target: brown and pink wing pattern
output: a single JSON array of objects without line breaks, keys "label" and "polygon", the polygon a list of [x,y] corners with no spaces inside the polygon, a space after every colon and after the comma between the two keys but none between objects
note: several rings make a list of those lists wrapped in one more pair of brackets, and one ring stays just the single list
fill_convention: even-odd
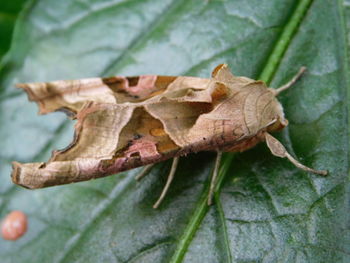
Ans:
[{"label": "brown and pink wing pattern", "polygon": [[85,103],[91,101],[105,103],[117,104],[127,102],[136,102],[148,99],[154,95],[164,92],[169,84],[177,77],[167,76],[144,75],[135,77],[122,77],[118,76],[106,78],[94,78],[74,80],[62,80],[49,82],[35,83],[17,84],[17,87],[24,89],[27,93],[30,100],[36,102],[39,106],[39,113],[44,114],[55,111],[70,111],[73,116],[83,107]]},{"label": "brown and pink wing pattern", "polygon": [[[265,125],[259,120],[251,120],[250,113],[263,97],[268,105],[274,96],[262,83],[246,78],[233,76],[225,65],[214,70],[212,79],[185,77],[152,76],[99,78],[70,81],[59,81],[47,83],[21,84],[18,86],[26,90],[30,99],[38,103],[41,113],[63,110],[71,117],[77,119],[74,140],[66,149],[55,151],[48,163],[30,163],[22,164],[14,161],[12,177],[14,182],[28,188],[38,188],[87,180],[113,174],[147,164],[159,162],[170,158],[204,150],[219,150],[240,151],[255,145],[261,138],[251,141],[257,133],[258,126]],[[253,98],[252,91],[257,95]]]}]

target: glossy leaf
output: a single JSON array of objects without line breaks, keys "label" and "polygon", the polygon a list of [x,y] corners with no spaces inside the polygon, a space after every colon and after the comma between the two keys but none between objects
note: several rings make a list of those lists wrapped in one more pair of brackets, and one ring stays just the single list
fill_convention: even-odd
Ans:
[{"label": "glossy leaf", "polygon": [[[0,241],[0,262],[272,262],[347,262],[350,254],[348,223],[349,199],[348,192],[349,152],[348,110],[347,106],[348,80],[345,12],[349,3],[335,0],[236,0],[226,1],[142,0],[120,1],[115,0],[81,1],[34,0],[25,9],[17,23],[14,40],[0,76],[0,137],[1,141],[0,166],[0,216],[4,217],[10,210],[23,210],[29,217],[28,233],[16,242]],[[82,183],[32,191],[15,186],[10,181],[11,161],[31,162],[47,160],[51,150],[64,147],[72,140],[73,123],[59,113],[38,117],[36,105],[28,102],[24,93],[14,89],[14,83],[115,75],[135,75],[144,74],[208,76],[216,64],[227,62],[236,75],[272,80],[271,87],[277,87],[286,82],[304,65],[308,68],[307,74],[292,88],[280,96],[290,123],[287,129],[276,135],[292,154],[308,166],[329,171],[329,176],[324,178],[302,172],[284,160],[272,156],[263,144],[245,153],[225,156],[221,172],[221,183],[215,198],[216,203],[209,208],[204,204],[214,159],[214,153],[199,153],[180,160],[179,169],[168,195],[158,210],[151,209],[165,182],[170,162],[159,163],[146,178],[138,183],[133,180],[139,169],[98,180]]]},{"label": "glossy leaf", "polygon": [[10,46],[12,35],[12,34],[17,16],[20,11],[26,0],[15,0],[13,1],[8,1],[1,3],[0,8],[0,36],[1,34],[0,43],[0,59],[1,59],[3,55],[7,52]]}]

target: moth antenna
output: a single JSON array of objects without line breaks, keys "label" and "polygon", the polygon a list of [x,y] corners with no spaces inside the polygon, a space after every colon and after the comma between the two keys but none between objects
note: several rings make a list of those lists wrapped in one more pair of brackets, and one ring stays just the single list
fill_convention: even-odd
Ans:
[{"label": "moth antenna", "polygon": [[265,135],[265,139],[268,147],[273,155],[278,156],[276,157],[286,158],[291,162],[297,167],[305,171],[320,175],[325,176],[327,175],[327,171],[323,170],[315,170],[306,166],[302,164],[290,155],[282,144],[282,143],[272,136],[270,134],[266,133]]},{"label": "moth antenna", "polygon": [[217,178],[220,165],[222,156],[222,152],[218,150],[217,155],[215,162],[215,165],[213,173],[211,180],[210,187],[209,191],[207,204],[210,205],[212,204],[213,195],[215,191],[216,181]]},{"label": "moth antenna", "polygon": [[167,179],[166,185],[165,185],[159,198],[155,204],[153,206],[154,209],[158,208],[161,203],[163,200],[166,194],[173,179],[178,165],[179,159],[179,157],[174,157],[173,160],[170,172]]},{"label": "moth antenna", "polygon": [[303,74],[306,70],[306,67],[302,66],[304,67],[301,67],[297,74],[287,83],[280,87],[275,90],[275,96],[279,95],[279,94],[285,90],[286,90],[295,84],[295,83]]},{"label": "moth antenna", "polygon": [[138,182],[139,181],[144,177],[149,174],[149,173],[153,167],[155,165],[153,164],[149,164],[148,166],[147,164],[135,178]]}]

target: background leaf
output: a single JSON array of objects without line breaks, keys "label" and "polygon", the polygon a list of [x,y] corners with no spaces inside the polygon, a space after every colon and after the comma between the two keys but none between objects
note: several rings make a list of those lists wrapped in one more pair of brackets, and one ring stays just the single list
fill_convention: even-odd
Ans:
[{"label": "background leaf", "polygon": [[[23,210],[29,217],[29,231],[23,238],[15,242],[0,241],[0,262],[264,262],[349,262],[349,206],[348,185],[349,157],[347,96],[348,92],[346,36],[346,22],[342,13],[347,10],[348,2],[329,0],[300,1],[294,0],[232,0],[228,1],[178,0],[129,0],[69,1],[33,0],[26,7],[17,23],[13,42],[0,76],[0,121],[2,125],[0,132],[1,149],[0,158],[0,217],[15,209]],[[297,170],[286,161],[272,156],[264,145],[235,156],[230,167],[224,162],[225,176],[213,207],[203,206],[214,158],[213,153],[201,153],[180,159],[180,167],[166,200],[158,210],[151,209],[165,182],[170,162],[160,163],[140,184],[133,180],[139,169],[94,181],[33,191],[26,190],[12,184],[10,180],[11,161],[30,162],[47,160],[52,149],[61,148],[68,144],[72,138],[73,124],[58,113],[38,117],[36,106],[28,102],[24,93],[13,88],[14,83],[113,75],[136,75],[143,74],[208,76],[216,64],[227,62],[235,74],[257,78],[271,66],[272,86],[277,87],[291,78],[303,64],[308,67],[308,73],[292,88],[280,96],[290,123],[287,129],[276,135],[285,144],[289,151],[310,167],[329,170],[330,174],[326,179]],[[305,4],[305,11],[298,21],[297,31],[287,43],[287,49],[272,67],[269,59],[276,46],[283,38],[287,23],[301,4]]]},{"label": "background leaf", "polygon": [[3,55],[7,52],[10,46],[12,34],[14,26],[17,16],[26,0],[16,0],[12,1],[8,1],[1,3],[0,8],[0,36],[1,34],[0,43],[0,59],[1,59]]}]

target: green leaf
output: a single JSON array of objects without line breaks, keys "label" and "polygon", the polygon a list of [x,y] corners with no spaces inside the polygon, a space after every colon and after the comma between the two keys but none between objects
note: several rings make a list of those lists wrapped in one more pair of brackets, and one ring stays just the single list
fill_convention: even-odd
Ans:
[{"label": "green leaf", "polygon": [[[195,0],[122,0],[76,1],[33,0],[25,9],[18,20],[10,52],[0,75],[0,124],[1,151],[0,156],[0,216],[4,217],[11,210],[21,210],[28,214],[29,222],[28,233],[16,242],[0,241],[0,262],[266,262],[346,262],[350,261],[349,203],[348,82],[346,30],[350,23],[344,16],[350,2],[337,0],[215,0],[211,1]],[[198,153],[181,159],[176,177],[165,200],[157,211],[151,208],[160,193],[170,167],[169,161],[157,165],[147,177],[140,182],[135,182],[134,177],[140,169],[93,181],[32,191],[12,185],[10,178],[11,161],[31,162],[47,160],[52,149],[63,148],[73,137],[73,123],[58,113],[38,117],[36,105],[28,102],[24,93],[14,89],[14,83],[115,75],[136,75],[143,74],[208,76],[217,64],[227,62],[235,74],[271,81],[271,87],[278,87],[290,79],[302,65],[308,68],[307,74],[292,88],[279,96],[291,125],[276,135],[291,153],[308,166],[329,171],[329,176],[324,178],[300,171],[285,160],[272,156],[263,143],[248,152],[225,156],[220,172],[220,182],[213,207],[206,207],[205,201],[215,156],[213,153]]]},{"label": "green leaf", "polygon": [[10,46],[12,34],[14,26],[17,16],[26,0],[11,0],[13,1],[8,1],[1,3],[0,8],[0,61],[2,57],[6,52],[7,52]]}]

